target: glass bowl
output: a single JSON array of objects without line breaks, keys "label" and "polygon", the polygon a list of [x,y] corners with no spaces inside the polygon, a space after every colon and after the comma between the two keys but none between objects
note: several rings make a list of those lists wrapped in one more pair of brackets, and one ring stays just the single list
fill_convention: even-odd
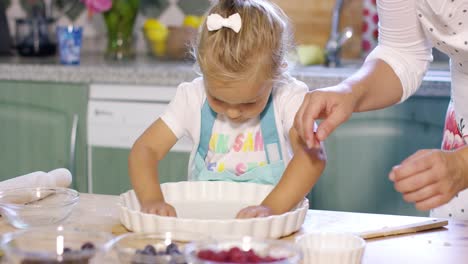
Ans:
[{"label": "glass bowl", "polygon": [[116,238],[113,242],[113,248],[120,262],[118,263],[127,264],[134,263],[143,264],[183,264],[187,263],[186,259],[183,254],[185,245],[189,242],[199,240],[205,237],[204,235],[190,232],[163,232],[159,233],[127,233]]},{"label": "glass bowl", "polygon": [[66,264],[83,263],[102,263],[106,253],[111,243],[113,236],[109,233],[66,228],[62,226],[53,227],[47,227],[33,228],[26,230],[19,230],[14,232],[3,234],[0,245],[8,262],[13,264],[20,263],[24,264],[29,263],[62,263]]},{"label": "glass bowl", "polygon": [[36,188],[22,188],[0,191],[0,209],[1,213],[11,225],[17,228],[25,228],[55,224],[60,222],[67,218],[71,213],[73,208],[79,201],[79,193],[72,189],[56,187],[38,187]]},{"label": "glass bowl", "polygon": [[184,252],[189,263],[200,264],[242,263],[283,264],[299,264],[302,258],[302,253],[299,247],[290,242],[277,240],[257,239],[249,236],[245,236],[241,238],[231,238],[212,240],[207,240],[189,243],[185,248]]}]

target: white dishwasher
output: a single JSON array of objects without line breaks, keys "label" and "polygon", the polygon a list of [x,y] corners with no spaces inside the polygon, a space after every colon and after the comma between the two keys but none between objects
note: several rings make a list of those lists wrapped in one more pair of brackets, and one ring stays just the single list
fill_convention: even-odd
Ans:
[{"label": "white dishwasher", "polygon": [[[175,94],[177,88],[165,86],[144,86],[101,84],[91,84],[90,89],[87,123],[88,181],[88,193],[119,194],[131,188],[128,175],[127,157],[134,142],[152,122],[156,120],[165,110],[167,105]],[[182,138],[171,150],[159,166],[160,178],[161,182],[187,180],[187,167],[189,155],[193,144],[188,138]]]}]

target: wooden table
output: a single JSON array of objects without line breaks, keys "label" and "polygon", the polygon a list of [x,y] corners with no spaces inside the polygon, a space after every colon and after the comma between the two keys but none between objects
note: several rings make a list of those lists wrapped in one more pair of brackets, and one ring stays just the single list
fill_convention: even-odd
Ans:
[{"label": "wooden table", "polygon": [[[447,227],[429,231],[367,240],[367,244],[362,264],[377,264],[422,263],[427,264],[438,263],[457,264],[468,263],[468,221],[450,221]],[[321,230],[358,232],[370,229],[410,222],[414,217],[388,215],[368,214],[327,211],[309,210],[304,225],[300,231],[283,239],[294,239],[298,236],[314,231]],[[82,193],[80,199],[80,203],[64,224],[92,230],[112,232],[116,235],[127,231],[119,222],[118,196],[86,194]],[[16,230],[1,217],[0,222],[0,233],[3,233]]]}]

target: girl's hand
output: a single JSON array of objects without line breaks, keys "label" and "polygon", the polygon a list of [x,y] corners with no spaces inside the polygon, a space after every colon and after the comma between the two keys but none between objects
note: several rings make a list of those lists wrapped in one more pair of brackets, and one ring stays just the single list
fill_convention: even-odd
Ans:
[{"label": "girl's hand", "polygon": [[260,205],[256,206],[251,206],[244,208],[237,213],[236,218],[240,219],[251,218],[264,217],[272,215],[272,211],[269,207]]},{"label": "girl's hand", "polygon": [[162,216],[166,216],[177,217],[176,211],[175,211],[174,207],[167,203],[163,201],[159,202],[153,202],[142,204],[141,211],[144,213],[154,214]]},{"label": "girl's hand", "polygon": [[394,167],[388,176],[394,183],[395,189],[403,194],[404,201],[415,203],[415,207],[420,210],[428,210],[442,205],[448,202],[459,192],[468,187],[468,164],[463,157],[461,151],[448,152],[440,150],[420,150],[405,160],[399,165]]},{"label": "girl's hand", "polygon": [[[314,90],[305,95],[303,102],[295,117],[294,126],[302,139],[307,145],[310,148],[316,148],[320,147],[320,141],[324,141],[339,125],[349,119],[355,109],[356,101],[349,87],[342,84],[337,86]],[[323,119],[323,120],[318,127],[316,133],[314,133],[314,124],[317,119]]]}]

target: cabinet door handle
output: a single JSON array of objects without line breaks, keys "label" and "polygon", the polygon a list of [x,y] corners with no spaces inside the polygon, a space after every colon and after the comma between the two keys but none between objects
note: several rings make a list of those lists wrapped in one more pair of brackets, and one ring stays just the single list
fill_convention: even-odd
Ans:
[{"label": "cabinet door handle", "polygon": [[103,115],[108,116],[112,116],[115,114],[111,111],[98,109],[95,109],[95,116]]},{"label": "cabinet door handle", "polygon": [[70,137],[70,158],[69,167],[71,174],[72,172],[73,177],[76,177],[75,173],[76,161],[76,151],[77,135],[78,123],[79,119],[78,114],[74,114],[73,116],[71,132]]}]

